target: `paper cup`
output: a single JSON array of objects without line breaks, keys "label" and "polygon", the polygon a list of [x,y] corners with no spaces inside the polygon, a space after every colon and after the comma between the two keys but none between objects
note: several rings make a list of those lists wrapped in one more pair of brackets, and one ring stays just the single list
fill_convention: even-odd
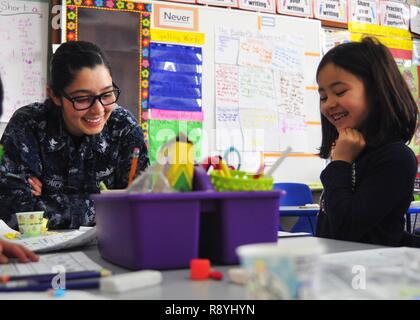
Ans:
[{"label": "paper cup", "polygon": [[305,238],[296,239],[281,239],[278,244],[257,244],[245,245],[238,247],[237,251],[242,267],[247,271],[247,281],[246,285],[248,298],[253,299],[305,299],[308,295],[312,283],[315,267],[320,255],[325,251],[324,246],[319,243],[316,238]]},{"label": "paper cup", "polygon": [[45,213],[42,211],[33,211],[31,212],[20,212],[16,213],[17,218],[19,227],[19,230],[23,237],[29,237],[40,236],[42,232],[43,214]]}]

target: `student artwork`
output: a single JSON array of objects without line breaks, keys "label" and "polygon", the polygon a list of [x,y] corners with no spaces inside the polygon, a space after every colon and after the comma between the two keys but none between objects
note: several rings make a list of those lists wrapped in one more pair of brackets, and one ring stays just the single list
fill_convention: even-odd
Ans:
[{"label": "student artwork", "polygon": [[[150,29],[152,5],[143,3],[123,0],[66,0],[66,41],[85,40],[97,43],[105,51],[114,67],[114,78],[122,89],[124,93],[120,100],[121,104],[127,107],[141,121],[141,110],[149,107],[149,81],[150,72],[149,68],[150,44]],[[148,137],[147,124],[142,124],[146,142]],[[126,28],[127,24],[137,25],[138,30]],[[133,78],[139,80],[133,82]],[[127,33],[124,35],[120,32]]]}]

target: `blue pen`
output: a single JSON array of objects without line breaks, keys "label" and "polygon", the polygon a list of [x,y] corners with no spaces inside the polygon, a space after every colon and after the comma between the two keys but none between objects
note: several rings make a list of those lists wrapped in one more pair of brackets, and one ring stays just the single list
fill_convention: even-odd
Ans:
[{"label": "blue pen", "polygon": [[[46,291],[53,288],[52,287],[51,283],[44,282],[28,281],[17,281],[13,282],[9,282],[5,284],[0,284],[0,292],[18,292],[35,291],[37,292],[42,291]],[[100,287],[100,283],[99,279],[94,281],[78,281],[74,282],[70,281],[65,283],[65,290],[80,289],[92,289]]]},{"label": "blue pen", "polygon": [[[85,271],[73,272],[65,273],[65,279],[68,280],[83,279],[94,278],[98,278],[108,276],[112,274],[108,269],[103,269],[99,271]],[[30,280],[40,282],[49,282],[53,280],[53,278],[57,276],[57,274],[39,274],[37,275],[10,276],[8,279],[6,276],[6,281],[2,281],[5,282],[11,281]]]}]

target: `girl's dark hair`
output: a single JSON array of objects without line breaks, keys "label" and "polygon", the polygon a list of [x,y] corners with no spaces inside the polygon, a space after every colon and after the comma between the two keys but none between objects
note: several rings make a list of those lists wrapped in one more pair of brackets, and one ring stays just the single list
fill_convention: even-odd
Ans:
[{"label": "girl's dark hair", "polygon": [[3,87],[1,79],[0,80],[0,116],[2,115],[3,111]]},{"label": "girl's dark hair", "polygon": [[[400,72],[393,57],[387,48],[374,38],[366,37],[360,42],[353,42],[341,44],[327,52],[322,59],[317,69],[316,75],[318,79],[320,71],[327,65],[331,63],[340,68],[354,75],[364,83],[367,104],[369,111],[366,121],[360,129],[368,145],[377,146],[391,140],[407,142],[412,138],[416,128],[418,116],[418,109],[406,82]],[[322,159],[330,157],[331,146],[338,136],[336,128],[321,114],[322,140],[319,154]]]},{"label": "girl's dark hair", "polygon": [[99,47],[92,43],[84,41],[71,41],[62,44],[53,55],[50,64],[50,81],[49,85],[56,96],[61,96],[63,89],[72,83],[75,77],[76,73],[84,67],[93,68],[98,65],[104,65],[109,71],[112,76],[110,63],[103,52]]}]

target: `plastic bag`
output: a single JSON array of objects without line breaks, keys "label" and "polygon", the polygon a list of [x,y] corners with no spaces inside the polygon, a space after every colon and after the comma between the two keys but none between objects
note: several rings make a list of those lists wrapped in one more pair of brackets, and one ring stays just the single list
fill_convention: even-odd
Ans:
[{"label": "plastic bag", "polygon": [[160,163],[156,163],[146,169],[142,174],[135,179],[128,189],[128,193],[167,193],[173,191],[164,173],[163,167]]}]

